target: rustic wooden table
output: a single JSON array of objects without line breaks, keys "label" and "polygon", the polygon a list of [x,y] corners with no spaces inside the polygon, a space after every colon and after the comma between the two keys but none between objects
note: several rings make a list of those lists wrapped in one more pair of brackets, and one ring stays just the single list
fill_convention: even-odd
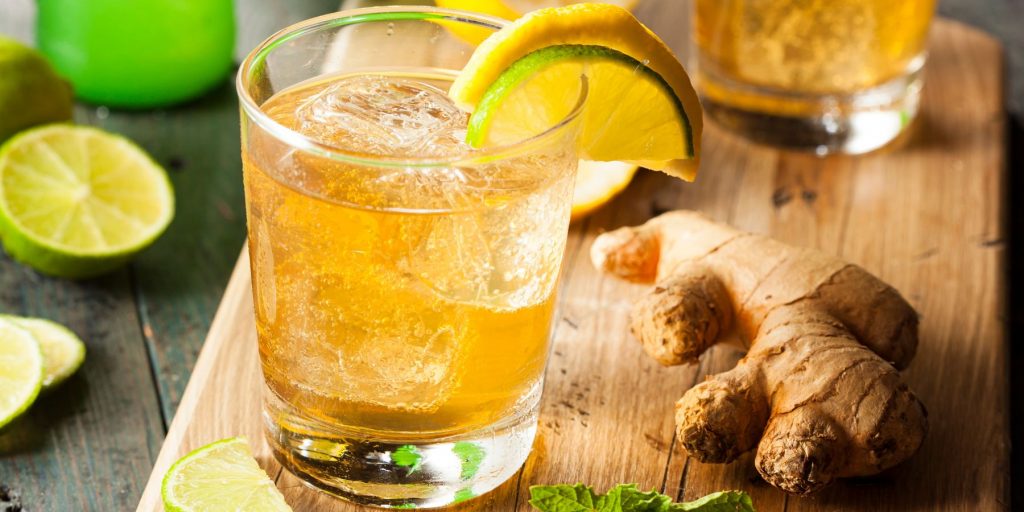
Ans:
[{"label": "rustic wooden table", "polygon": [[[182,107],[148,112],[120,112],[84,105],[78,107],[75,120],[128,135],[149,150],[171,173],[180,206],[169,232],[129,267],[99,279],[78,283],[45,277],[0,256],[0,311],[53,318],[70,326],[86,340],[90,354],[83,370],[57,392],[44,397],[24,421],[0,436],[0,483],[19,494],[25,511],[90,510],[130,510],[136,506],[245,236],[239,161],[237,105],[232,85],[226,82],[205,97]],[[1007,96],[1010,119],[1010,170],[1020,169],[1021,123],[1024,118],[1024,34],[1017,28],[1024,13],[1024,3],[1011,0],[943,0],[939,11],[981,27],[1000,37],[1006,46],[1011,79]],[[238,0],[239,54],[282,25],[336,8],[337,1]],[[0,6],[0,32],[31,42],[34,3],[29,0],[4,0]],[[1021,257],[1022,206],[1009,201],[1009,239],[993,242],[1008,245],[1009,279],[1019,284],[1021,268],[1012,264]],[[1011,337],[1020,334],[1021,303],[1012,284],[1009,307]],[[1020,177],[1010,171],[1008,195],[1024,191]],[[1013,352],[1013,369],[1020,354]]]}]

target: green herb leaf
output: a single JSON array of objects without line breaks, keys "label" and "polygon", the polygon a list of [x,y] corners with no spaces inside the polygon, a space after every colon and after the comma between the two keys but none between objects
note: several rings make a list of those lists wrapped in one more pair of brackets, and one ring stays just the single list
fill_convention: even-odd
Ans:
[{"label": "green herb leaf", "polygon": [[484,459],[486,454],[485,450],[476,444],[471,442],[458,442],[454,444],[452,451],[461,459],[462,466],[460,476],[461,480],[468,480],[475,476],[479,470],[480,465]]},{"label": "green herb leaf", "polygon": [[391,457],[392,462],[396,465],[409,468],[410,474],[419,469],[422,457],[416,447],[412,445],[402,445],[392,452]]},{"label": "green herb leaf", "polygon": [[739,491],[722,491],[713,493],[696,500],[672,505],[667,510],[670,512],[755,512],[752,500],[745,492]]},{"label": "green herb leaf", "polygon": [[645,492],[639,490],[635,484],[621,484],[613,488],[603,495],[595,493],[590,487],[580,484],[572,485],[532,486],[530,504],[541,512],[754,512],[752,501],[746,493],[739,491],[726,491],[714,493],[690,502],[673,504],[670,498],[655,491]]},{"label": "green herb leaf", "polygon": [[471,488],[465,488],[458,491],[454,494],[452,503],[457,503],[471,499],[477,496],[476,495]]},{"label": "green herb leaf", "polygon": [[567,485],[543,486],[530,486],[530,492],[531,496],[530,503],[533,507],[542,512],[593,512],[597,497],[590,488],[581,484],[573,486]]}]

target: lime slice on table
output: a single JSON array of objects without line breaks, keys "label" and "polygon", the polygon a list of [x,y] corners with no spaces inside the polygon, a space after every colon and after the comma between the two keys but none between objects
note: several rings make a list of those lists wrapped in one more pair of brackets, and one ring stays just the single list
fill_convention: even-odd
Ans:
[{"label": "lime slice on table", "polygon": [[113,269],[150,244],[164,231],[173,216],[173,192],[166,174],[144,151],[126,139],[94,128],[56,124],[28,130],[12,138],[0,148],[0,237],[6,250],[13,258],[48,274],[74,278],[93,276]]},{"label": "lime slice on table", "polygon": [[43,377],[43,358],[39,345],[29,332],[8,321],[0,319],[0,429],[19,416],[33,403],[41,388]]},{"label": "lime slice on table", "polygon": [[180,459],[169,469],[162,482],[162,498],[167,512],[215,512],[228,511],[269,512],[291,511],[280,492],[269,477],[259,466],[253,456],[247,441],[243,438],[236,437],[218,441],[195,450]]},{"label": "lime slice on table", "polygon": [[62,325],[45,319],[0,315],[0,320],[6,320],[29,332],[38,344],[43,358],[43,375],[42,386],[44,391],[51,389],[61,383],[77,371],[84,361],[86,350],[85,345],[78,336]]},{"label": "lime slice on table", "polygon": [[449,94],[460,107],[472,112],[466,140],[475,147],[494,146],[522,140],[553,126],[575,107],[580,74],[588,77],[588,97],[579,138],[581,158],[602,161],[624,161],[693,180],[699,161],[702,124],[700,103],[685,70],[665,44],[626,10],[609,4],[579,4],[533,11],[488,38],[478,48],[451,87]]}]

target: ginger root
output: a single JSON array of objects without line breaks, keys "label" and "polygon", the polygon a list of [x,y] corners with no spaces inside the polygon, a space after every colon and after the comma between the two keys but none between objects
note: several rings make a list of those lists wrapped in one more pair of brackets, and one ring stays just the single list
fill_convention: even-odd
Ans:
[{"label": "ginger root", "polygon": [[677,436],[690,455],[702,462],[725,463],[756,447],[755,467],[766,481],[787,492],[803,495],[819,490],[838,477],[870,476],[904,461],[920,447],[928,427],[925,408],[900,377],[898,370],[907,367],[917,346],[917,314],[895,289],[861,268],[818,251],[790,246],[764,236],[741,232],[692,212],[678,211],[659,216],[638,227],[626,227],[598,236],[590,252],[597,269],[634,282],[658,282],[650,293],[633,307],[631,329],[649,355],[665,366],[692,362],[727,334],[737,334],[747,347],[747,354],[732,370],[712,376],[686,392],[676,405]]}]

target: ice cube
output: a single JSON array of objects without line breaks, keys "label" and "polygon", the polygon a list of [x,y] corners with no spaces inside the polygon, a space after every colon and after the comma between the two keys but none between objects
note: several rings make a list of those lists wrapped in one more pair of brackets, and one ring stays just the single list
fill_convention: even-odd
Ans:
[{"label": "ice cube", "polygon": [[430,225],[429,232],[410,247],[410,253],[406,262],[409,272],[445,300],[473,304],[493,310],[510,311],[540,303],[549,297],[556,283],[566,238],[569,202],[573,181],[571,175],[566,175],[541,189],[522,193],[517,197],[508,194],[500,201],[491,196],[492,203],[483,208],[437,216]]},{"label": "ice cube", "polygon": [[467,115],[456,107],[442,89],[416,79],[377,75],[359,75],[343,78],[305,100],[296,111],[297,130],[323,144],[350,151],[386,156],[409,157],[437,157],[459,155],[471,149],[464,141]]},{"label": "ice cube", "polygon": [[335,269],[324,268],[310,269],[303,275],[290,274],[288,288],[295,300],[289,305],[296,318],[287,321],[287,337],[291,342],[278,344],[277,361],[288,361],[277,365],[293,369],[292,382],[331,399],[397,410],[428,413],[436,411],[445,404],[458,384],[459,369],[464,361],[467,320],[464,314],[445,303],[422,296],[422,292],[411,286],[410,278],[384,266],[370,265],[353,274],[339,275]]}]

